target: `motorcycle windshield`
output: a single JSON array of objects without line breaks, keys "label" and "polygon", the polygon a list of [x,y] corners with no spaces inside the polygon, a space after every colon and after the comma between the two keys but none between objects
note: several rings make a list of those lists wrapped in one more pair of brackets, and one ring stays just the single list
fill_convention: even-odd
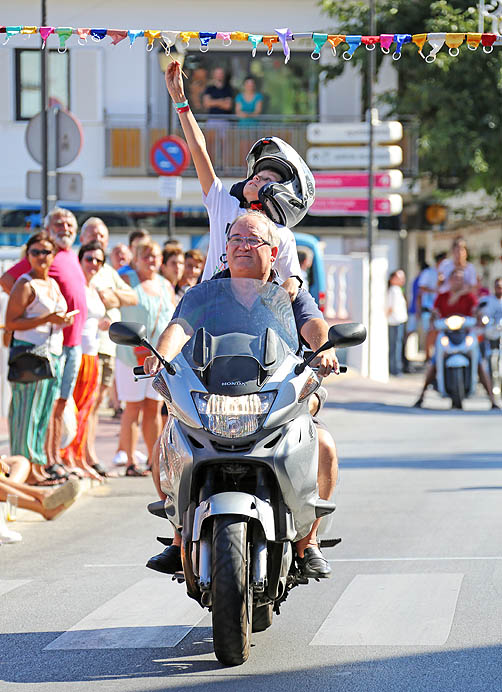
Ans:
[{"label": "motorcycle windshield", "polygon": [[[296,325],[289,295],[277,284],[250,279],[236,279],[226,278],[206,281],[191,288],[185,295],[179,305],[174,321],[180,324],[186,333],[192,336],[201,328],[213,337],[219,337],[230,334],[240,334],[252,337],[263,337],[269,328],[275,332],[291,351],[297,353],[299,346]],[[257,359],[261,360],[261,348],[257,339],[243,340],[243,344],[247,342],[246,355],[249,355],[249,345]],[[182,350],[183,355],[189,363],[193,362],[192,353],[195,339],[191,338]],[[233,342],[238,349],[239,340]],[[238,351],[234,350],[233,355],[239,355]],[[256,349],[252,346],[256,340]]]}]

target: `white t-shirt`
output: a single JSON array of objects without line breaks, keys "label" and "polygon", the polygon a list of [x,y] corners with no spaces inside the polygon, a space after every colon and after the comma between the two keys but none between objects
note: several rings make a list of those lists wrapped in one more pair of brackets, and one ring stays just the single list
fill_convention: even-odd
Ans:
[{"label": "white t-shirt", "polygon": [[91,286],[85,286],[86,293],[87,305],[87,317],[82,332],[81,343],[82,353],[86,355],[95,356],[98,354],[99,336],[100,331],[98,325],[99,321],[105,316],[105,307],[95,287]]},{"label": "white t-shirt", "polygon": [[[114,290],[129,290],[130,286],[122,279],[114,268],[106,262],[95,275],[91,281],[92,286],[99,290],[111,289]],[[108,330],[100,330],[98,337],[99,341],[98,348],[98,353],[114,356],[116,355],[116,344],[109,339]],[[111,308],[106,311],[106,316],[110,319],[111,323],[116,322],[121,320],[121,313],[119,308]]]},{"label": "white t-shirt", "polygon": [[502,298],[498,299],[495,295],[491,294],[490,295],[484,296],[480,299],[482,313],[495,320],[498,321],[502,319]]},{"label": "white t-shirt", "polygon": [[[450,289],[450,284],[449,279],[455,268],[454,260],[447,258],[441,262],[438,268],[438,273],[444,275],[444,281],[438,292],[441,293],[445,292]],[[464,283],[475,287],[477,283],[477,276],[475,268],[473,264],[468,261],[464,269]]]},{"label": "white t-shirt", "polygon": [[390,312],[388,314],[388,325],[395,326],[406,322],[408,318],[406,300],[402,288],[396,285],[391,285],[388,290],[387,295],[387,308]]},{"label": "white t-shirt", "polygon": [[[223,186],[220,179],[216,177],[207,196],[203,194],[203,200],[208,212],[210,224],[210,239],[207,257],[203,273],[202,280],[210,279],[216,273],[228,267],[222,258],[226,251],[226,226],[236,218],[246,213],[246,209],[240,207],[239,200],[231,195]],[[291,276],[301,276],[294,235],[291,230],[284,226],[278,226],[281,238],[274,267],[282,283]]]}]

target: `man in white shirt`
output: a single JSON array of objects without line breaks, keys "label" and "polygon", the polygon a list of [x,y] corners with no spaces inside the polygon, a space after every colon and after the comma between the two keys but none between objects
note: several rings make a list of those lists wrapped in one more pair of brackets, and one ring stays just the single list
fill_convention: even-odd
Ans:
[{"label": "man in white shirt", "polygon": [[[93,410],[89,417],[86,450],[86,460],[100,475],[107,476],[106,470],[101,466],[95,450],[96,428],[99,408],[113,382],[116,345],[110,340],[107,330],[100,330],[99,335],[98,353],[100,372],[100,387],[97,399]],[[136,305],[138,301],[137,293],[120,277],[115,269],[106,262],[92,280],[107,310],[106,316],[112,323],[121,320],[120,307],[128,305]],[[80,234],[80,239],[82,246],[95,240],[101,244],[105,253],[108,246],[109,232],[105,223],[98,217],[91,217],[83,224]]]},{"label": "man in white shirt", "polygon": [[403,373],[403,349],[405,326],[408,318],[408,314],[406,300],[403,291],[406,279],[404,271],[400,270],[396,270],[389,276],[389,285],[387,293],[387,307],[386,311],[388,323],[389,347],[389,371],[391,375],[398,376]]},{"label": "man in white shirt", "polygon": [[455,269],[461,269],[464,273],[464,281],[467,288],[475,292],[477,289],[477,274],[474,265],[467,261],[468,253],[465,239],[459,236],[454,239],[452,246],[452,257],[446,259],[441,262],[438,268],[438,274],[443,277],[443,281],[439,287],[438,292],[443,293],[450,289],[450,279],[451,275]]}]

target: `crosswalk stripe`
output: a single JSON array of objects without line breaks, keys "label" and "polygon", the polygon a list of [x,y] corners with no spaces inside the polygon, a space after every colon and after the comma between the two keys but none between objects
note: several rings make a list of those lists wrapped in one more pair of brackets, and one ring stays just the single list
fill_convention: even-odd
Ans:
[{"label": "crosswalk stripe", "polygon": [[349,584],[309,644],[317,646],[391,646],[444,645],[448,639],[464,574],[444,573],[422,574],[371,574],[357,575]]},{"label": "crosswalk stripe", "polygon": [[208,614],[194,601],[188,598],[182,586],[166,578],[142,579],[100,606],[46,646],[44,650],[70,650],[140,648],[174,647]]},{"label": "crosswalk stripe", "polygon": [[29,580],[4,580],[0,579],[0,596],[5,594],[15,589],[31,582],[33,580],[27,579]]}]

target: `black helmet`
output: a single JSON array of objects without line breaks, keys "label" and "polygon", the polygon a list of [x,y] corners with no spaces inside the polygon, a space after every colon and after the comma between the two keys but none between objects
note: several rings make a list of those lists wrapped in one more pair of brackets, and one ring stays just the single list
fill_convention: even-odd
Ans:
[{"label": "black helmet", "polygon": [[258,200],[267,216],[272,219],[275,223],[290,227],[294,226],[303,218],[314,201],[315,195],[315,183],[312,173],[304,161],[291,146],[279,138],[275,137],[267,137],[261,139],[254,144],[246,158],[248,165],[248,179],[265,169],[276,171],[283,179],[279,182],[273,182],[265,185],[258,191]]}]

